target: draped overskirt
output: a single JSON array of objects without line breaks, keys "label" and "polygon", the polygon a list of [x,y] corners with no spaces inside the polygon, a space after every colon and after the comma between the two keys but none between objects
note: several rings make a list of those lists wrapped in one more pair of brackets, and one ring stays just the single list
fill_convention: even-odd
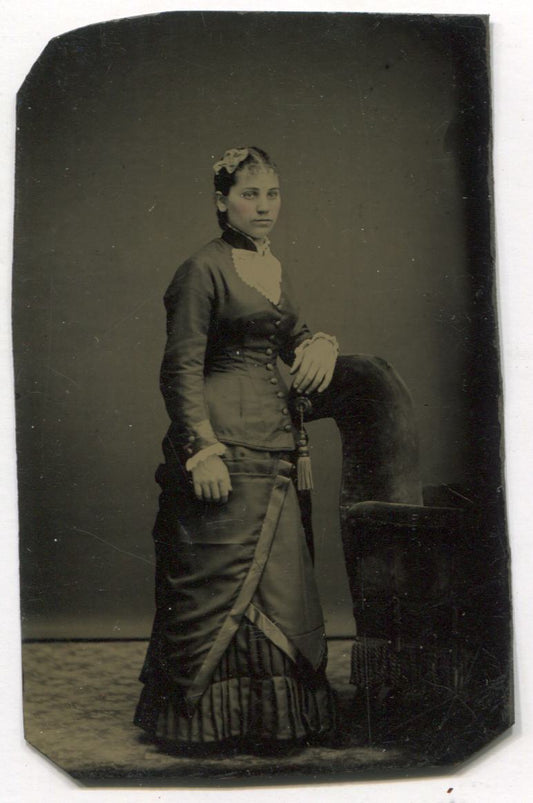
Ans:
[{"label": "draped overskirt", "polygon": [[326,647],[322,613],[292,477],[294,469],[289,455],[230,446],[225,457],[233,487],[228,504],[196,501],[190,483],[178,464],[168,461],[158,469],[157,479],[162,488],[159,511],[154,529],[156,556],[156,614],[150,643],[141,677],[144,686],[134,721],[157,738],[178,742],[213,742],[231,738],[292,739],[331,730],[334,717],[332,697],[325,675]]}]

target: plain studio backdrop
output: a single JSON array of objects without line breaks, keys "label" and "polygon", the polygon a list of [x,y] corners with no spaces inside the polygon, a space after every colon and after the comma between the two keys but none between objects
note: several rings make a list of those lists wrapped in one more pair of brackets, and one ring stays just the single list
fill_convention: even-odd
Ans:
[{"label": "plain studio backdrop", "polygon": [[[483,483],[496,491],[499,481],[498,376],[493,302],[487,133],[490,112],[485,27],[480,17],[184,13],[180,12],[91,26],[50,42],[19,92],[14,292],[14,316],[24,635],[28,637],[146,637],[153,614],[153,560],[151,534],[159,492],[153,476],[161,457],[160,444],[168,422],[157,384],[165,334],[163,294],[178,265],[218,232],[212,196],[212,165],[226,148],[253,143],[267,150],[279,164],[283,200],[272,248],[292,277],[310,328],[336,334],[343,354],[372,353],[388,360],[410,388],[419,427],[423,484],[453,484],[465,489]],[[318,575],[330,636],[354,633],[338,525],[340,442],[333,422],[317,422],[311,428],[315,480],[314,517]]]}]

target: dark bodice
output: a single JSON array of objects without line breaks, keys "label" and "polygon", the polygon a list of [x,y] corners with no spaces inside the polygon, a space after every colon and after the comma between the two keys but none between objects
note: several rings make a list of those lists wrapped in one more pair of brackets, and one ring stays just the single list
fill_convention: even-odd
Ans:
[{"label": "dark bodice", "polygon": [[173,444],[191,455],[218,440],[263,449],[290,449],[294,446],[293,428],[286,402],[288,390],[277,367],[277,357],[290,364],[294,357],[294,349],[311,335],[300,318],[286,276],[283,276],[281,298],[277,304],[272,303],[256,289],[245,283],[236,272],[232,257],[232,248],[251,250],[253,245],[238,233],[227,230],[221,238],[212,241],[179,268],[165,296],[167,311],[167,342],[161,373],[161,387],[172,423],[169,434]]}]

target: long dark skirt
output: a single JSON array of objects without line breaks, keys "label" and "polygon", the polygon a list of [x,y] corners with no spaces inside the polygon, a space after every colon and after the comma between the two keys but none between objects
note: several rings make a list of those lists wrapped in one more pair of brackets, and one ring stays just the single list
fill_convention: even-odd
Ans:
[{"label": "long dark skirt", "polygon": [[331,692],[325,676],[326,648],[322,615],[292,476],[294,468],[288,456],[229,446],[226,460],[234,487],[227,505],[197,502],[178,467],[167,463],[157,473],[162,490],[154,535],[156,547],[156,614],[152,636],[141,678],[144,685],[134,722],[155,737],[168,742],[205,743],[229,739],[290,740],[329,732],[334,726],[334,708]]}]

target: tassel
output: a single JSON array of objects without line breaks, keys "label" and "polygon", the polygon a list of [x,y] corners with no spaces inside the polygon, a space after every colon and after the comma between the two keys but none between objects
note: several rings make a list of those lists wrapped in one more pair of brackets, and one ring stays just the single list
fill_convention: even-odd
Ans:
[{"label": "tassel", "polygon": [[300,491],[313,489],[313,482],[311,460],[309,450],[309,439],[303,423],[305,412],[311,410],[311,403],[309,399],[305,397],[299,397],[296,402],[296,407],[299,413],[300,419],[299,431],[296,443],[297,449],[297,486]]},{"label": "tassel", "polygon": [[309,490],[313,489],[313,482],[311,460],[307,449],[299,446],[298,448],[297,471],[297,484],[298,490]]}]

